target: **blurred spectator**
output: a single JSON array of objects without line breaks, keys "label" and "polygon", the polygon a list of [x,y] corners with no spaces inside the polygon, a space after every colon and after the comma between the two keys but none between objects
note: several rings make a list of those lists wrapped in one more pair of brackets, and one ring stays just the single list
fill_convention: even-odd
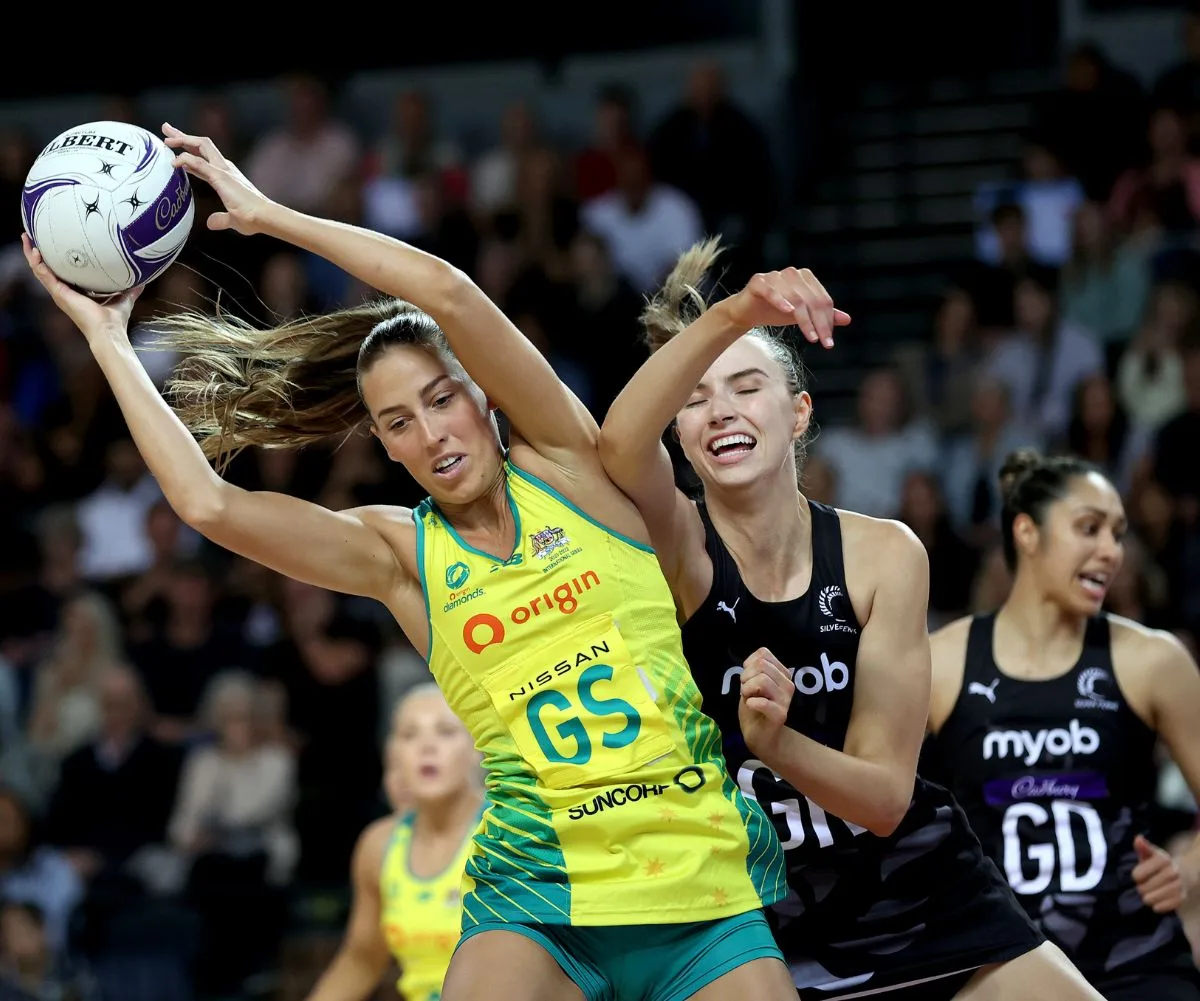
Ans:
[{"label": "blurred spectator", "polygon": [[1189,133],[1195,135],[1200,134],[1195,117],[1200,111],[1200,11],[1193,5],[1183,15],[1182,35],[1185,51],[1184,58],[1161,73],[1152,91],[1152,98],[1157,106],[1171,108],[1183,116],[1189,125]]},{"label": "blurred spectator", "polygon": [[417,180],[426,179],[429,186],[453,204],[462,204],[468,195],[469,179],[458,144],[438,135],[433,124],[428,96],[419,90],[405,90],[396,96],[390,129],[367,156],[365,171],[367,181],[363,189],[364,221],[368,226],[404,239],[421,231],[422,217]]},{"label": "blurred spectator", "polygon": [[410,243],[465,270],[473,265],[478,251],[479,236],[462,201],[447,191],[445,180],[433,171],[410,179],[416,213],[414,228],[409,238]]},{"label": "blurred spectator", "polygon": [[995,379],[984,379],[976,383],[971,398],[971,421],[967,429],[944,441],[941,468],[948,514],[953,527],[975,546],[982,548],[998,541],[999,517],[1001,505],[998,481],[999,471],[1009,453],[1023,447],[1040,448],[1043,444],[1039,433],[1014,414],[1007,385]]},{"label": "blurred spectator", "polygon": [[127,666],[105,668],[97,684],[100,693],[101,723],[97,739],[66,757],[45,824],[49,841],[64,848],[75,870],[89,880],[115,875],[141,849],[164,842],[179,769],[179,754],[156,741],[147,731],[148,707],[137,675]]},{"label": "blurred spectator", "polygon": [[1006,202],[998,205],[992,210],[990,218],[997,244],[997,257],[992,263],[984,262],[970,270],[964,282],[969,288],[975,303],[978,323],[986,330],[1011,329],[1014,323],[1013,303],[1015,284],[1036,265],[1028,249],[1026,215],[1020,205]]},{"label": "blurred spectator", "polygon": [[971,400],[977,372],[984,357],[972,298],[964,289],[952,288],[943,295],[934,318],[932,341],[920,340],[902,346],[896,353],[895,361],[904,381],[906,395],[913,403],[915,417],[931,423],[942,434],[953,434],[965,429],[971,420]]},{"label": "blurred spectator", "polygon": [[300,76],[287,81],[287,123],[268,133],[253,146],[245,165],[246,175],[265,195],[299,211],[324,214],[338,184],[357,170],[361,153],[358,139],[346,126],[330,117],[329,97],[324,83],[315,78]]},{"label": "blurred spectator", "polygon": [[1123,496],[1128,496],[1134,485],[1134,477],[1148,453],[1152,438],[1148,428],[1131,425],[1123,409],[1115,399],[1111,383],[1103,373],[1096,373],[1082,380],[1077,386],[1073,395],[1071,414],[1062,451],[1085,458],[1102,470]]},{"label": "blurred spectator", "polygon": [[724,71],[717,62],[704,60],[691,70],[684,102],[666,116],[649,137],[648,146],[654,177],[688,195],[697,204],[705,233],[721,233],[730,250],[726,266],[731,269],[730,287],[740,287],[752,274],[763,269],[764,238],[776,205],[776,175],[763,129],[742,110],[729,95]]},{"label": "blurred spectator", "polygon": [[591,141],[575,154],[573,172],[576,198],[583,203],[610,192],[617,185],[617,160],[623,151],[638,147],[637,133],[633,120],[634,94],[625,85],[613,83],[602,87],[597,97],[594,113]]},{"label": "blurred spectator", "polygon": [[50,944],[45,914],[38,905],[28,902],[2,901],[0,905],[0,997],[5,1001],[100,1001],[98,985],[88,971],[77,962],[55,953]]},{"label": "blurred spectator", "polygon": [[[1022,179],[1016,183],[995,182],[982,186],[976,196],[976,206],[986,214],[1003,204],[1020,205],[1025,223],[1026,248],[1031,258],[1040,263],[1055,266],[1062,265],[1070,256],[1072,219],[1085,194],[1078,181],[1067,173],[1058,157],[1046,146],[1037,142],[1027,142],[1022,161]],[[999,264],[1005,257],[995,226],[981,226],[976,230],[977,250],[980,259],[990,264]]]},{"label": "blurred spectator", "polygon": [[40,563],[33,580],[21,584],[8,593],[6,602],[0,602],[0,633],[4,638],[0,651],[19,669],[27,667],[44,654],[57,623],[62,605],[83,583],[77,563],[81,539],[73,509],[67,504],[43,509],[35,527]]},{"label": "blurred spectator", "polygon": [[153,730],[159,739],[168,742],[184,742],[195,736],[198,724],[196,716],[203,693],[211,678],[225,668],[245,667],[252,656],[235,627],[216,616],[218,588],[211,569],[198,559],[178,560],[170,571],[164,590],[164,600],[146,639],[130,646],[129,655],[141,674],[156,716]]},{"label": "blurred spectator", "polygon": [[[1180,413],[1187,406],[1180,346],[1184,335],[1194,325],[1196,294],[1188,287],[1163,285],[1156,288],[1145,318],[1136,336],[1118,361],[1116,380],[1119,399],[1135,424],[1140,427],[1156,429]],[[1189,310],[1192,319],[1184,319]]]},{"label": "blurred spectator", "polygon": [[1061,157],[1069,172],[1080,180],[1088,198],[1103,200],[1107,198],[1117,174],[1125,167],[1128,150],[1136,148],[1144,129],[1144,96],[1139,85],[1132,76],[1115,67],[1096,45],[1086,42],[1072,50],[1066,59],[1064,88],[1047,96],[1038,103],[1034,133]]},{"label": "blurred spectator", "polygon": [[1133,241],[1122,241],[1111,225],[1102,207],[1097,202],[1085,202],[1079,206],[1074,218],[1071,258],[1063,266],[1060,296],[1063,317],[1095,335],[1106,349],[1109,371],[1114,370],[1116,357],[1131,337],[1140,322],[1148,301],[1151,275],[1146,244]]},{"label": "blurred spectator", "polygon": [[584,367],[591,384],[593,416],[601,423],[613,400],[648,354],[640,341],[641,330],[637,321],[644,303],[626,279],[617,272],[604,241],[585,229],[574,236],[569,249],[569,278],[570,296],[565,316],[561,319],[561,331],[571,339],[563,348]]},{"label": "blurred spectator", "polygon": [[80,573],[89,581],[105,583],[145,571],[151,564],[153,553],[146,531],[146,517],[149,510],[163,495],[131,438],[121,437],[111,442],[106,449],[106,478],[101,485],[77,504],[77,515],[83,543],[80,555]]},{"label": "blurred spectator", "polygon": [[89,447],[98,444],[97,438],[107,429],[98,417],[108,390],[85,340],[69,317],[49,301],[39,300],[36,307],[37,339],[26,345],[19,370],[11,388],[11,404],[23,426],[36,429],[42,434],[52,459],[78,474],[78,479],[85,480],[87,463],[98,456],[89,455]]},{"label": "blurred spectator", "polygon": [[1171,578],[1171,589],[1180,623],[1192,633],[1200,633],[1200,465],[1195,461],[1196,442],[1200,440],[1200,344],[1192,344],[1184,351],[1183,362],[1186,410],[1160,428],[1154,444],[1153,476],[1171,502],[1173,513],[1173,534],[1164,561]]},{"label": "blurred spectator", "polygon": [[295,763],[286,747],[261,743],[256,725],[260,710],[260,692],[252,676],[238,671],[217,675],[207,693],[203,719],[216,742],[193,750],[184,765],[177,802],[169,826],[170,840],[191,862],[186,895],[203,920],[205,962],[197,974],[204,988],[217,994],[233,992],[251,974],[261,971],[277,946],[283,929],[280,889],[289,880],[300,849],[290,820],[296,794]]},{"label": "blurred spectator", "polygon": [[837,480],[837,506],[875,517],[892,518],[898,515],[901,507],[904,481],[910,472],[935,470],[937,459],[937,441],[928,424],[911,420],[902,381],[895,369],[883,368],[871,372],[861,382],[858,397],[856,426],[831,428],[824,431],[818,440],[818,453],[834,469]]},{"label": "blurred spectator", "polygon": [[1145,460],[1152,438],[1146,427],[1131,426],[1128,417],[1112,393],[1112,385],[1104,374],[1099,372],[1084,379],[1075,389],[1066,438],[1062,443],[1062,451],[1085,458],[1104,471],[1123,496],[1128,496],[1134,485],[1134,476]]},{"label": "blurred spectator", "polygon": [[35,832],[32,815],[24,801],[12,789],[0,788],[0,900],[34,904],[44,917],[46,936],[49,947],[55,955],[63,955],[68,945],[68,926],[74,910],[83,896],[83,888],[78,875],[61,852],[42,842]]},{"label": "blurred spectator", "polygon": [[269,257],[263,265],[259,281],[262,303],[266,310],[265,322],[273,325],[285,323],[298,318],[302,315],[316,312],[316,307],[309,292],[308,281],[301,256],[294,251],[280,251]]},{"label": "blurred spectator", "polygon": [[46,660],[38,665],[34,674],[34,688],[28,726],[29,743],[45,764],[44,782],[50,787],[57,778],[58,767],[65,756],[96,737],[100,722],[98,680],[104,669],[120,662],[123,654],[118,617],[108,600],[96,593],[84,592],[72,598],[63,608],[59,627]]},{"label": "blurred spectator", "polygon": [[968,611],[970,588],[979,564],[979,553],[955,531],[946,512],[937,478],[928,472],[914,471],[905,478],[899,517],[918,537],[927,550],[930,569],[929,615],[931,628],[936,628]]},{"label": "blurred spectator", "polygon": [[1069,417],[1070,400],[1078,383],[1091,374],[1105,371],[1105,364],[1097,342],[1088,332],[1059,316],[1056,299],[1057,274],[1050,269],[1038,267],[1019,280],[1014,291],[1014,315],[1017,332],[997,346],[986,364],[986,374],[1006,384],[1015,413],[1028,414],[1034,427],[1050,441],[1065,433]]},{"label": "blurred spectator", "polygon": [[1200,219],[1200,161],[1188,150],[1188,138],[1183,120],[1177,112],[1161,107],[1151,116],[1147,136],[1147,152],[1142,162],[1125,170],[1117,179],[1108,202],[1109,212],[1117,225],[1127,230],[1133,227],[1135,211],[1140,199],[1149,204],[1164,227],[1170,231],[1192,230]]},{"label": "blurred spectator", "polygon": [[296,878],[315,883],[340,883],[344,878],[353,845],[362,827],[374,817],[381,773],[376,724],[380,714],[377,663],[383,641],[376,623],[350,614],[346,601],[328,591],[286,578],[281,582],[285,636],[264,653],[262,674],[278,681],[287,689],[291,725],[304,741],[297,766],[300,791],[295,820],[303,848]]},{"label": "blurred spectator", "polygon": [[685,194],[656,180],[652,175],[649,159],[642,150],[624,150],[617,157],[617,188],[586,203],[582,209],[582,221],[587,228],[605,241],[617,269],[638,293],[646,293],[657,287],[682,252],[703,237],[703,223],[695,203]]},{"label": "blurred spectator", "polygon": [[532,108],[527,101],[516,101],[505,109],[501,123],[501,143],[485,151],[476,161],[471,170],[470,200],[473,208],[485,221],[502,208],[512,208],[517,199],[518,172],[524,157],[542,146],[537,122]]},{"label": "blurred spectator", "polygon": [[452,176],[447,178],[460,195],[464,192],[463,155],[457,143],[437,132],[432,116],[429,96],[420,90],[408,89],[399,93],[394,102],[391,129],[377,144],[370,160],[368,172],[385,176],[410,179],[429,173]]},{"label": "blurred spectator", "polygon": [[1183,372],[1186,409],[1162,427],[1154,443],[1155,457],[1154,478],[1185,509],[1184,520],[1195,524],[1200,518],[1200,463],[1195,461],[1197,444],[1200,440],[1200,344],[1191,344],[1183,354]]},{"label": "blurred spectator", "polygon": [[146,529],[153,553],[152,562],[144,572],[128,580],[119,592],[121,611],[126,620],[128,639],[135,644],[151,638],[154,628],[153,617],[160,612],[160,606],[168,600],[170,586],[174,569],[181,559],[194,554],[201,540],[197,533],[185,526],[165,500],[159,500],[149,510],[146,517]]}]

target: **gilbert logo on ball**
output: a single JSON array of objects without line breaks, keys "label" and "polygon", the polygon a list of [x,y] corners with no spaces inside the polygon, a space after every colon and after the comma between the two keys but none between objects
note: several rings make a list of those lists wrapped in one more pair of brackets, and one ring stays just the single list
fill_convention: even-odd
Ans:
[{"label": "gilbert logo on ball", "polygon": [[64,282],[96,296],[112,295],[149,282],[172,264],[188,239],[196,211],[187,174],[173,165],[175,155],[157,135],[134,125],[117,122],[95,122],[71,128],[50,142],[34,161],[23,187],[21,208],[24,227],[49,268]]}]

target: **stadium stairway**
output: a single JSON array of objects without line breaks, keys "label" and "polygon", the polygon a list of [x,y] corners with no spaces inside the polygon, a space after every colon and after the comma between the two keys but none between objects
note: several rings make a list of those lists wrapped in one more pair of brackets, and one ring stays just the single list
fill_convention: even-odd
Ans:
[{"label": "stadium stairway", "polygon": [[969,80],[937,80],[907,84],[863,84],[830,126],[833,134],[825,140],[837,151],[810,187],[811,194],[794,211],[791,259],[811,268],[855,321],[832,353],[809,348],[805,353],[820,422],[828,424],[852,419],[855,392],[866,368],[885,361],[901,342],[928,336],[937,297],[955,266],[974,257],[975,191],[981,183],[1018,178],[1024,130],[1032,120],[1034,99],[1058,85],[1054,70],[1022,69]]}]

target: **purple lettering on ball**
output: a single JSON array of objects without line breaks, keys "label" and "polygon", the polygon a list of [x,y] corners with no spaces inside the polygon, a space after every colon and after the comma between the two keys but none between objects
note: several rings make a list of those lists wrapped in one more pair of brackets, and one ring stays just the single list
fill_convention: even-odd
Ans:
[{"label": "purple lettering on ball", "polygon": [[150,259],[138,252],[157,241],[186,215],[192,199],[192,191],[185,172],[180,168],[176,168],[167,184],[144,211],[125,226],[117,229],[124,258],[137,277],[135,284],[144,284],[155,277],[171,263],[182,247],[160,257]]},{"label": "purple lettering on ball", "polygon": [[[156,228],[160,231],[168,229],[172,223],[186,208],[190,201],[191,195],[190,186],[183,176],[174,177],[176,184],[174,191],[166,193],[157,200],[154,215]],[[183,172],[177,171],[177,176]]]}]

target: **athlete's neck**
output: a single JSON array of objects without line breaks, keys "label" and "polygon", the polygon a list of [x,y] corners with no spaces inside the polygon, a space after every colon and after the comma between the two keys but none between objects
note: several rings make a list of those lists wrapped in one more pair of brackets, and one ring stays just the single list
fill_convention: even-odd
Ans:
[{"label": "athlete's neck", "polygon": [[471,789],[465,792],[459,789],[447,796],[438,799],[419,802],[415,807],[414,832],[422,837],[439,838],[450,836],[459,837],[478,814],[482,803],[482,795],[477,789]]},{"label": "athlete's neck", "polygon": [[515,525],[508,501],[505,467],[501,463],[492,482],[478,497],[464,504],[449,504],[438,501],[438,507],[446,519],[464,540],[482,551],[494,551],[507,558],[514,543]]},{"label": "athlete's neck", "polygon": [[1044,593],[1029,573],[1018,570],[1009,596],[997,614],[997,631],[1001,642],[1020,663],[1022,671],[1035,675],[1055,676],[1070,668],[1078,658],[1087,623],[1086,618],[1066,611]]},{"label": "athlete's neck", "polygon": [[756,596],[767,601],[781,601],[797,597],[806,590],[811,573],[811,512],[789,473],[758,483],[750,488],[734,492],[705,488],[705,504],[717,532],[737,563],[743,579]]}]

